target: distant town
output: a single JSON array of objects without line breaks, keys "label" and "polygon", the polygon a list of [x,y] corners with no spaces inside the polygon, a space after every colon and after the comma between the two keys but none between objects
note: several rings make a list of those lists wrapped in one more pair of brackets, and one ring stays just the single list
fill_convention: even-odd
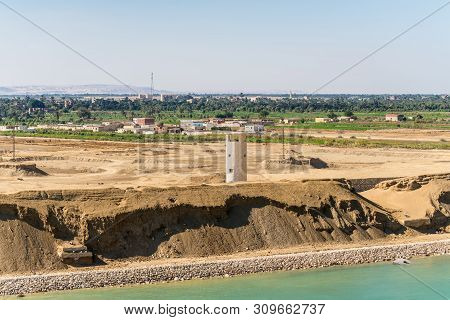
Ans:
[{"label": "distant town", "polygon": [[[202,119],[181,119],[179,125],[171,124],[156,123],[154,118],[133,118],[132,121],[122,121],[112,122],[108,121],[97,124],[75,124],[71,123],[61,124],[40,124],[36,126],[18,125],[4,125],[0,126],[0,131],[29,131],[44,130],[46,129],[64,131],[82,131],[105,132],[129,133],[146,135],[159,134],[178,134],[195,135],[215,133],[243,132],[253,134],[263,134],[265,126],[273,126],[286,124],[293,125],[300,123],[302,119],[294,118],[281,119],[277,124],[273,120],[263,119],[222,119],[218,118]],[[322,117],[315,118],[315,123],[348,122],[353,122],[357,118],[353,116],[339,116],[335,118]],[[399,114],[386,114],[385,121],[397,122],[406,120],[406,116]]]},{"label": "distant town", "polygon": [[368,125],[386,127],[388,123],[412,123],[423,126],[440,124],[446,126],[449,122],[450,98],[446,95],[329,95],[313,96],[289,94],[285,95],[195,95],[153,94],[146,93],[133,95],[92,95],[67,97],[61,96],[6,97],[0,98],[0,132],[18,131],[23,132],[33,132],[45,130],[67,131],[113,132],[123,134],[127,133],[143,135],[168,134],[200,135],[204,134],[234,132],[244,132],[252,134],[263,134],[267,128],[291,126],[296,127],[307,127],[336,126],[340,123],[354,124],[355,128]]}]

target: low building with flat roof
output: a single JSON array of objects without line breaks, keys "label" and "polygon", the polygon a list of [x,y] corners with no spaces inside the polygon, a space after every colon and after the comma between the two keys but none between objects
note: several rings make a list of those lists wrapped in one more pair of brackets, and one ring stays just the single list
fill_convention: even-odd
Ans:
[{"label": "low building with flat roof", "polygon": [[325,117],[318,117],[320,118],[315,118],[315,122],[318,123],[326,123],[333,122],[333,119]]},{"label": "low building with flat roof", "polygon": [[400,114],[386,114],[385,119],[387,121],[397,122],[406,120],[405,116]]},{"label": "low building with flat roof", "polygon": [[155,123],[155,119],[153,118],[133,118],[133,122],[138,125],[140,126],[149,125],[154,125]]}]

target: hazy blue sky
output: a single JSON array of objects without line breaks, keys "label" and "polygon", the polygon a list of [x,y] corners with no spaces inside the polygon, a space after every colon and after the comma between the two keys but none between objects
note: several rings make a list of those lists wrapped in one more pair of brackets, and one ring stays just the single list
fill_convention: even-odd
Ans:
[{"label": "hazy blue sky", "polygon": [[[447,1],[424,1],[388,0],[368,1],[298,0],[256,1],[212,0],[204,1],[82,0],[72,1],[50,0],[2,0],[130,85],[148,85],[150,71],[155,72],[155,87],[161,89],[200,92],[262,92],[279,91],[310,92]],[[323,90],[324,93],[450,93],[450,5],[431,18]],[[115,84],[116,82],[4,7],[0,4],[0,86],[27,85]]]}]

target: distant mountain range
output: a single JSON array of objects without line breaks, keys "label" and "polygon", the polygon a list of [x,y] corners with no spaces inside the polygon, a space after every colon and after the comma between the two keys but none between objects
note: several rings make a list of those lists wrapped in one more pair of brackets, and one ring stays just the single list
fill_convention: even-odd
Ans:
[{"label": "distant mountain range", "polygon": [[[144,94],[150,93],[150,88],[146,87],[132,86],[128,87],[123,85],[104,85],[100,84],[96,85],[83,85],[61,86],[22,86],[0,87],[0,95],[91,95],[136,95],[137,93]],[[162,94],[175,93],[162,90],[154,90],[154,94]]]}]

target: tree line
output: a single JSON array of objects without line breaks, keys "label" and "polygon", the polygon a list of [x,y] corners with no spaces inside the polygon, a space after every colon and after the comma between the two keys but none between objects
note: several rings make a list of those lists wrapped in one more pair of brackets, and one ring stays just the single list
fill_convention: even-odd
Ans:
[{"label": "tree line", "polygon": [[233,116],[235,112],[257,113],[264,117],[274,112],[279,113],[293,112],[297,113],[320,112],[372,112],[433,111],[450,111],[450,100],[449,96],[433,95],[426,96],[418,95],[401,95],[394,98],[383,95],[376,95],[370,96],[364,95],[356,96],[338,95],[310,96],[291,99],[287,97],[276,99],[263,96],[255,100],[242,95],[231,97],[217,97],[207,96],[193,97],[189,95],[172,96],[163,101],[156,100],[132,99],[125,97],[124,99],[98,98],[92,100],[80,97],[51,97],[47,96],[33,97],[0,98],[0,118],[16,121],[38,120],[44,118],[47,113],[52,113],[57,121],[61,114],[76,113],[81,118],[86,119],[90,117],[91,112],[98,111],[107,111],[123,113],[124,117],[127,113],[136,112],[149,116],[154,116],[167,111],[174,112],[181,116],[188,116],[194,112],[213,114],[218,117],[226,118]]}]

